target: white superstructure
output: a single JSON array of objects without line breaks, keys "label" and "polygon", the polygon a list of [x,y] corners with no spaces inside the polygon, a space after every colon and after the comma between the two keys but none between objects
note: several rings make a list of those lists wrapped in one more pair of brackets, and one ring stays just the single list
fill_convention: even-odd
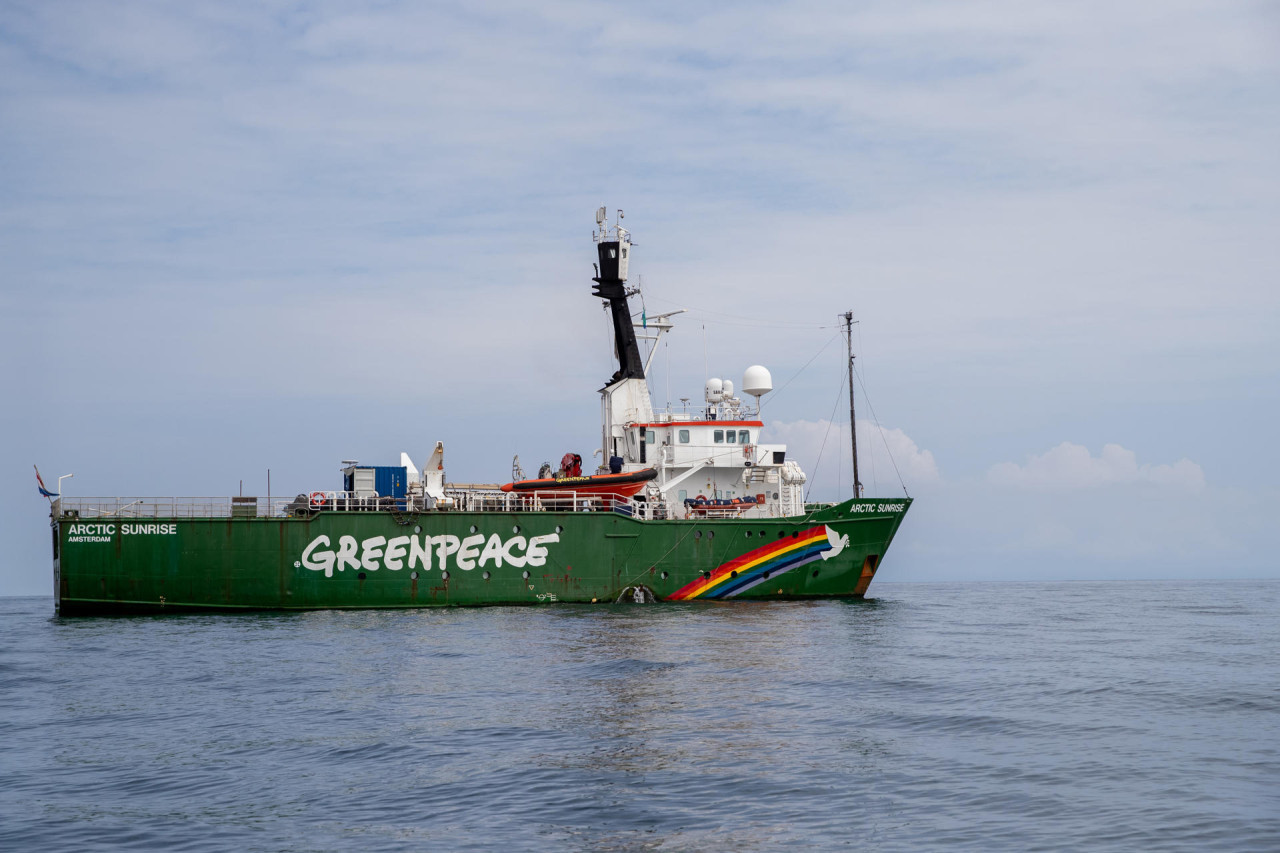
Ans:
[{"label": "white superstructure", "polygon": [[[597,241],[601,262],[597,269],[597,294],[608,301],[613,312],[614,344],[621,368],[602,390],[602,472],[608,472],[610,459],[620,459],[623,472],[655,468],[659,474],[642,493],[649,502],[665,507],[658,516],[684,517],[688,514],[745,517],[779,517],[803,514],[805,474],[795,461],[787,459],[785,444],[761,444],[760,398],[772,390],[771,374],[764,366],[752,365],[743,373],[742,392],[754,398],[754,408],[743,404],[730,380],[708,378],[704,391],[705,406],[696,412],[654,412],[645,372],[648,365],[641,365],[634,331],[641,326],[632,322],[626,299],[639,290],[625,287],[632,247],[629,231],[618,225],[608,228],[603,207],[597,212]],[[670,319],[677,311],[657,316],[643,326],[657,340],[672,328]]]}]

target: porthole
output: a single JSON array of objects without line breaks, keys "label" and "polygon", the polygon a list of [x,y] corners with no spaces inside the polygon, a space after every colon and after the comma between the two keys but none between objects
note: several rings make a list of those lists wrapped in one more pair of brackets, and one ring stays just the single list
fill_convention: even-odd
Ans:
[{"label": "porthole", "polygon": [[447,571],[442,571],[441,573],[441,577],[442,579],[447,581],[449,578],[449,572]]},{"label": "porthole", "polygon": [[417,581],[419,577],[419,573],[417,571],[413,571],[410,575],[411,580]]},{"label": "porthole", "polygon": [[519,525],[515,525],[514,527],[513,525],[513,533],[516,534],[520,533],[521,529]]},{"label": "porthole", "polygon": [[563,530],[562,526],[558,525],[555,528],[555,533],[559,534],[559,533],[563,532]]},{"label": "porthole", "polygon": [[481,577],[485,580],[489,580],[491,577],[491,573],[488,571],[484,571]]},{"label": "porthole", "polygon": [[762,538],[766,536],[766,531],[762,530],[760,531],[759,532],[759,536]]},{"label": "porthole", "polygon": [[798,538],[798,532],[794,532],[791,534],[791,538]]},{"label": "porthole", "polygon": [[710,579],[711,577],[711,572],[709,571],[703,571],[702,575],[704,579]]},{"label": "porthole", "polygon": [[414,527],[414,533],[417,534],[421,534],[422,530],[421,526],[419,525],[418,525]]},{"label": "porthole", "polygon": [[785,531],[778,531],[778,538],[784,538],[786,534],[785,535]]},{"label": "porthole", "polygon": [[817,578],[819,574],[819,570],[815,569],[812,573],[812,577]]},{"label": "porthole", "polygon": [[477,532],[477,526],[475,525],[471,525],[469,529],[469,532],[473,534]]},{"label": "porthole", "polygon": [[746,530],[748,531],[745,531],[745,537],[747,538],[751,538],[753,534],[754,533],[750,530]]},{"label": "porthole", "polygon": [[701,539],[702,537],[702,532],[699,530],[695,530],[694,534],[694,538],[697,539]]},{"label": "porthole", "polygon": [[765,580],[766,579],[770,578],[771,574],[771,571],[767,570],[765,571],[764,571],[762,576]]},{"label": "porthole", "polygon": [[526,580],[530,578],[530,572],[526,570],[522,572],[522,577]]},{"label": "porthole", "polygon": [[357,576],[359,580],[365,580],[366,578],[366,573],[362,571],[363,572],[359,572]]},{"label": "porthole", "polygon": [[735,570],[731,572],[731,578],[737,578],[738,574],[739,573]]},{"label": "porthole", "polygon": [[662,571],[664,572],[661,572],[660,576],[663,580],[667,579],[669,575],[667,571]]},{"label": "porthole", "polygon": [[714,532],[713,530],[709,530],[708,532],[707,530],[707,538],[710,539],[714,538]]}]

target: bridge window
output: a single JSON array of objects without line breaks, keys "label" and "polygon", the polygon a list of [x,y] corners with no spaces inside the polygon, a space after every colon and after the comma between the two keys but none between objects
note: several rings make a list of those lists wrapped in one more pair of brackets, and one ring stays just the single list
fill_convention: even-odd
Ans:
[{"label": "bridge window", "polygon": [[714,443],[724,443],[724,435],[725,431],[721,429],[714,430]]},{"label": "bridge window", "polygon": [[655,431],[651,430],[647,430],[645,434],[646,438],[646,443],[651,445],[656,443],[657,435]]},{"label": "bridge window", "polygon": [[750,444],[750,434],[748,430],[740,430],[739,433],[739,442],[743,444]]},{"label": "bridge window", "polygon": [[728,443],[736,443],[736,433],[732,430],[728,430],[726,438]]},{"label": "bridge window", "polygon": [[690,442],[690,431],[687,429],[679,429],[679,443],[686,444]]}]

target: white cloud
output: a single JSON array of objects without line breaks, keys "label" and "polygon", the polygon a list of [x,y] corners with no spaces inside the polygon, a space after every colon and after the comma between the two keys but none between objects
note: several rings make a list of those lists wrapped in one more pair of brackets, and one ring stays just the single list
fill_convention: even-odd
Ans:
[{"label": "white cloud", "polygon": [[1106,444],[1098,456],[1093,456],[1088,448],[1071,442],[1064,442],[1040,455],[1032,455],[1024,465],[1006,461],[992,466],[987,473],[987,480],[994,485],[1043,490],[1075,490],[1117,485],[1145,484],[1191,490],[1202,489],[1205,484],[1204,472],[1199,465],[1185,458],[1171,464],[1138,464],[1136,453],[1117,444]]},{"label": "white cloud", "polygon": [[[819,419],[767,423],[762,441],[787,444],[789,458],[797,460],[808,474],[810,493],[813,498],[833,498],[837,490],[846,498],[851,488],[850,442],[848,424]],[[940,475],[934,456],[929,450],[921,448],[900,428],[879,429],[873,422],[858,420],[859,475],[868,496],[896,494],[902,488],[898,479],[899,474],[907,489],[940,481]]]}]

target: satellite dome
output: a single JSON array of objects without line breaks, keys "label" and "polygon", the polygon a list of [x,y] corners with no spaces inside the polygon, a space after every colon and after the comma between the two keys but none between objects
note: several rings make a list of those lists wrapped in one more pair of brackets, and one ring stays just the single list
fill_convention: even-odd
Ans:
[{"label": "satellite dome", "polygon": [[721,379],[717,378],[712,378],[707,380],[705,388],[705,398],[708,403],[718,403],[722,401],[724,397],[724,385]]},{"label": "satellite dome", "polygon": [[759,398],[773,390],[771,374],[764,366],[754,365],[747,368],[744,374],[742,386],[743,393]]}]

